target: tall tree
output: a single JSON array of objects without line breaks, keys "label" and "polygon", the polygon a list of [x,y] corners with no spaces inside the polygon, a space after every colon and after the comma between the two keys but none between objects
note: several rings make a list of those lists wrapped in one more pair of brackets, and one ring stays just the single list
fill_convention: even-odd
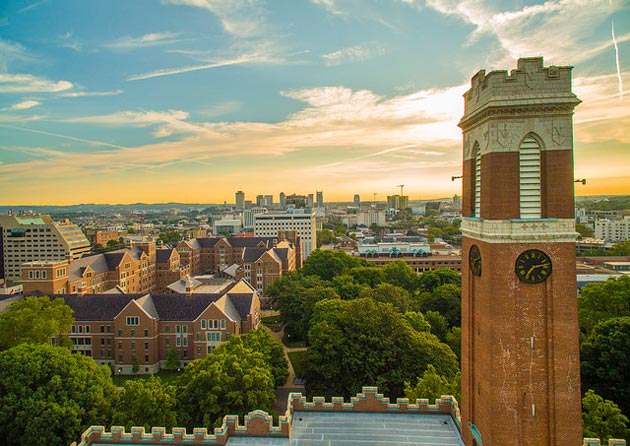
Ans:
[{"label": "tall tree", "polygon": [[419,282],[419,286],[421,290],[431,292],[441,285],[453,284],[461,287],[461,276],[458,272],[445,268],[440,268],[435,270],[425,272],[420,275]]},{"label": "tall tree", "polygon": [[630,430],[627,428],[629,420],[621,411],[617,405],[612,400],[605,400],[600,396],[596,394],[593,390],[589,389],[584,396],[582,400],[583,412],[582,410],[583,433],[584,437],[597,438],[602,440],[604,444],[608,444],[609,438],[623,439],[630,440]]},{"label": "tall tree", "polygon": [[0,353],[0,437],[7,446],[19,445],[28,446],[35,445],[66,446],[78,438],[83,430],[93,424],[109,424],[111,401],[115,398],[116,388],[112,382],[110,368],[97,366],[93,359],[79,354],[72,354],[68,349],[43,345],[22,344]]},{"label": "tall tree", "polygon": [[630,316],[630,277],[626,276],[620,276],[622,277],[609,279],[602,283],[590,283],[583,287],[578,298],[579,317],[580,325],[583,334],[588,335],[597,324],[610,318],[624,316]]},{"label": "tall tree", "polygon": [[148,379],[127,380],[115,401],[113,410],[112,425],[120,425],[129,428],[133,426],[144,426],[147,430],[154,426],[161,426],[169,429],[177,424],[177,401],[175,397],[175,387],[164,383],[158,378],[152,376]]},{"label": "tall tree", "polygon": [[71,327],[74,321],[72,309],[64,303],[63,299],[57,298],[52,300],[47,296],[30,296],[12,304],[5,313],[0,314],[0,348],[4,349],[12,347],[22,343],[43,344],[50,344],[51,337],[70,332]]},{"label": "tall tree", "polygon": [[630,361],[630,317],[621,317],[606,320],[595,326],[592,331],[582,344],[580,350],[582,383],[583,389],[592,389],[601,396],[615,401],[624,413],[630,413],[630,369],[628,365]]},{"label": "tall tree", "polygon": [[405,396],[412,402],[420,398],[428,399],[431,404],[443,395],[452,395],[457,401],[461,402],[461,375],[459,372],[450,380],[438,373],[433,365],[429,364],[422,376],[417,378],[416,383],[412,386],[409,382],[405,383]]},{"label": "tall tree", "polygon": [[387,283],[401,287],[413,294],[418,289],[419,277],[415,271],[405,262],[401,260],[398,260],[387,264],[383,268],[383,272]]},{"label": "tall tree", "polygon": [[404,381],[412,381],[432,363],[443,376],[452,377],[458,370],[457,358],[450,349],[431,334],[414,330],[404,316],[390,304],[378,303],[368,297],[348,301],[336,300],[324,300],[316,304],[309,336],[310,346],[305,364],[306,391],[309,395],[338,396],[350,396],[361,390],[363,385],[374,385],[390,397],[403,396]]},{"label": "tall tree", "polygon": [[432,292],[425,291],[421,293],[417,300],[418,309],[423,312],[432,311],[440,313],[446,320],[449,327],[457,327],[461,326],[461,289],[459,285],[448,283],[437,286]]},{"label": "tall tree", "polygon": [[312,251],[302,268],[302,275],[314,275],[319,277],[324,280],[331,281],[337,275],[343,274],[354,267],[363,265],[367,263],[363,260],[349,255],[342,251],[332,250],[318,250]]},{"label": "tall tree", "polygon": [[219,354],[223,352],[240,351],[241,346],[252,351],[261,353],[272,373],[274,381],[275,387],[283,386],[285,384],[289,374],[287,361],[284,354],[284,347],[277,341],[266,331],[262,327],[249,332],[245,335],[232,337],[230,341],[219,346],[215,352]]},{"label": "tall tree", "polygon": [[273,375],[262,353],[255,352],[241,345],[236,345],[228,351],[220,351],[189,363],[178,380],[179,389],[177,395],[180,409],[178,422],[190,428],[203,426],[210,427],[220,425],[225,414],[244,415],[255,409],[270,410],[272,404],[275,400],[275,396]]},{"label": "tall tree", "polygon": [[393,305],[403,314],[409,310],[411,302],[411,298],[409,293],[405,288],[387,283],[383,283],[376,286],[375,288],[364,291],[361,295],[361,297],[370,297],[378,302],[389,303]]}]

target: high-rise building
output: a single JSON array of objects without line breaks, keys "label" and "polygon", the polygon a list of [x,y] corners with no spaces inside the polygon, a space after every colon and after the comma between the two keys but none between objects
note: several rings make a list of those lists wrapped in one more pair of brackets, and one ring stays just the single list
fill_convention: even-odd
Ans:
[{"label": "high-rise building", "polygon": [[310,208],[314,207],[314,194],[309,194],[306,196],[305,207]]},{"label": "high-rise building", "polygon": [[354,197],[354,203],[355,207],[359,208],[360,206],[360,196],[359,194],[355,194]]},{"label": "high-rise building", "polygon": [[286,195],[284,192],[280,192],[279,197],[279,201],[281,206],[286,206],[287,204],[287,200]]},{"label": "high-rise building", "polygon": [[0,273],[5,280],[20,282],[22,278],[20,264],[40,260],[52,261],[63,260],[75,260],[90,252],[91,248],[89,241],[78,226],[67,221],[63,222],[54,222],[49,215],[14,215],[10,213],[0,216]]},{"label": "high-rise building", "polygon": [[625,217],[622,219],[597,219],[594,223],[594,238],[601,239],[611,242],[621,242],[630,240],[630,217]]},{"label": "high-rise building", "polygon": [[235,200],[236,208],[239,209],[243,209],[245,204],[245,195],[243,191],[237,191],[235,194]]},{"label": "high-rise building", "polygon": [[264,195],[264,200],[265,206],[269,207],[273,205],[273,195]]},{"label": "high-rise building", "polygon": [[265,213],[267,209],[258,207],[254,207],[249,209],[245,209],[243,213],[243,229],[253,229],[254,225],[254,216],[258,214]]},{"label": "high-rise building", "polygon": [[256,206],[259,207],[265,207],[265,199],[263,195],[257,195],[256,198]]},{"label": "high-rise building", "polygon": [[409,207],[409,201],[408,196],[393,195],[387,197],[387,208],[394,209],[403,210]]},{"label": "high-rise building", "polygon": [[453,196],[452,203],[453,207],[456,209],[461,209],[462,203],[462,198],[456,194]]},{"label": "high-rise building", "polygon": [[571,67],[543,66],[543,58],[526,58],[518,60],[518,68],[509,74],[505,71],[479,72],[472,78],[471,87],[465,94],[465,113],[459,124],[463,131],[463,165],[462,278],[462,433],[466,445],[503,446],[578,446],[582,443],[575,248],[572,114],[580,101],[571,91]]},{"label": "high-rise building", "polygon": [[316,191],[316,204],[318,208],[323,208],[324,206],[323,195],[323,191]]},{"label": "high-rise building", "polygon": [[254,235],[257,237],[273,237],[278,236],[279,231],[296,230],[301,240],[302,246],[301,253],[304,261],[316,247],[316,236],[317,230],[315,214],[297,213],[269,213],[267,214],[259,214],[254,216]]}]

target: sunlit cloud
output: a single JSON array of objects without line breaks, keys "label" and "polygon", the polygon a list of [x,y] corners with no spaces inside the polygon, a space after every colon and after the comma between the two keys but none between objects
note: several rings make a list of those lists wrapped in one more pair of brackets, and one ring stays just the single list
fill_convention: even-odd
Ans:
[{"label": "sunlit cloud", "polygon": [[207,10],[216,16],[220,22],[222,27],[226,32],[238,37],[251,37],[260,36],[264,34],[267,28],[262,9],[254,2],[246,0],[162,0],[163,3],[201,8]]},{"label": "sunlit cloud", "polygon": [[60,97],[90,97],[113,96],[122,94],[125,90],[119,89],[115,90],[107,91],[76,91],[63,93],[58,96]]},{"label": "sunlit cloud", "polygon": [[[426,5],[444,14],[456,16],[477,27],[472,36],[473,41],[480,36],[486,34],[495,36],[500,43],[504,54],[497,53],[493,61],[498,66],[505,66],[516,58],[539,54],[543,48],[546,61],[557,64],[577,63],[594,57],[592,40],[584,37],[611,15],[611,7],[606,0],[568,0],[548,1],[539,5],[526,6],[519,11],[497,11],[491,2],[484,0],[427,0]],[[553,38],[550,38],[550,30],[553,30]],[[598,45],[602,50],[608,46]]]},{"label": "sunlit cloud", "polygon": [[370,59],[387,53],[387,50],[375,42],[371,42],[346,48],[322,55],[322,58],[327,66],[341,65],[341,64],[358,62]]},{"label": "sunlit cloud", "polygon": [[0,73],[0,93],[14,93],[37,92],[54,93],[69,90],[73,88],[73,84],[71,82],[63,80],[57,81],[51,81],[43,78],[28,74],[18,74]]},{"label": "sunlit cloud", "polygon": [[105,47],[117,50],[129,50],[148,47],[169,45],[182,41],[180,34],[167,32],[161,33],[151,33],[140,36],[125,36],[113,42],[102,45]]},{"label": "sunlit cloud", "polygon": [[32,108],[41,105],[41,102],[34,100],[27,100],[14,104],[4,110],[24,110]]}]

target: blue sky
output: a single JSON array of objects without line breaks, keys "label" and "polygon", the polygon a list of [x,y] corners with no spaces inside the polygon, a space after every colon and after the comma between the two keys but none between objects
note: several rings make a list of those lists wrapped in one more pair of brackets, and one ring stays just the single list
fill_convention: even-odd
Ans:
[{"label": "blue sky", "polygon": [[351,200],[356,192],[369,199],[397,193],[401,183],[412,200],[461,194],[461,184],[449,178],[461,172],[461,133],[456,125],[463,111],[462,95],[477,70],[514,69],[519,57],[544,56],[546,65],[574,65],[574,90],[583,101],[575,115],[575,176],[590,179],[576,191],[580,195],[630,193],[630,109],[625,89],[630,83],[630,5],[628,1],[567,0],[541,1],[445,0],[247,0],[141,0],[107,1],[11,0],[0,5],[0,204],[42,204],[164,202],[233,202],[235,190],[244,190],[248,199],[258,194],[309,193],[322,189],[327,200]]}]

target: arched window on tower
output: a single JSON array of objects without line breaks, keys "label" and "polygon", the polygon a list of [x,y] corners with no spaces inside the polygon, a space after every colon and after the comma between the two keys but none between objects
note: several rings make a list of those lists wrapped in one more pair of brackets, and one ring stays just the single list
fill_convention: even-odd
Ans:
[{"label": "arched window on tower", "polygon": [[519,148],[520,208],[520,218],[541,218],[541,190],[540,145],[537,140],[531,136],[527,136],[522,142]]},{"label": "arched window on tower", "polygon": [[474,217],[480,217],[480,209],[481,177],[481,154],[479,145],[476,142],[473,148],[474,162],[474,198],[473,202],[474,206]]}]

